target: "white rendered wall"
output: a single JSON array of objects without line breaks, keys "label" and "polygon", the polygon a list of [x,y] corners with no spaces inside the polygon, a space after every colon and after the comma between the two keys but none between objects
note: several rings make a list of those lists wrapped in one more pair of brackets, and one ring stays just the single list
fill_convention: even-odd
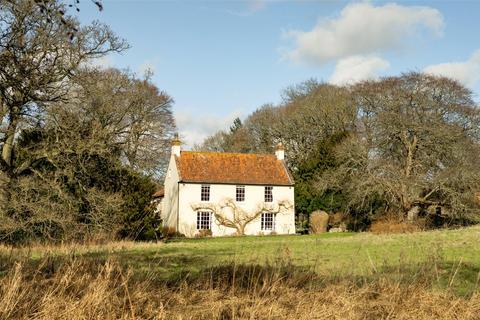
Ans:
[{"label": "white rendered wall", "polygon": [[[201,184],[183,183],[179,183],[179,231],[188,237],[192,237],[196,235],[197,212],[192,209],[192,204],[196,204],[201,203]],[[276,214],[276,223],[274,232],[278,234],[295,234],[294,191],[293,186],[273,186],[273,203],[280,201],[288,200],[292,207],[286,211]],[[264,186],[245,185],[245,201],[236,203],[249,212],[253,212],[260,205],[264,204]],[[210,199],[209,203],[217,203],[226,198],[230,198],[235,200],[236,192],[236,185],[220,184],[210,184]],[[270,234],[272,231],[261,230],[261,217],[260,217],[246,225],[245,234],[249,235]],[[213,217],[212,228],[212,236],[225,236],[234,234],[237,230],[219,225]]]},{"label": "white rendered wall", "polygon": [[164,184],[164,198],[162,201],[162,206],[161,215],[163,222],[163,226],[170,228],[177,229],[178,203],[178,183],[179,177],[174,156],[172,152]]}]

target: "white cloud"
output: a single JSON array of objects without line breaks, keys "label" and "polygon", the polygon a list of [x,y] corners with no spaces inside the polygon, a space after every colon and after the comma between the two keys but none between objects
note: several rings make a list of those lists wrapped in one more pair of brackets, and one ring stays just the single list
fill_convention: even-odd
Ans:
[{"label": "white cloud", "polygon": [[472,55],[468,60],[461,62],[451,62],[428,66],[423,71],[430,74],[445,76],[450,77],[459,81],[465,85],[470,87],[474,87],[480,80],[480,48],[472,54]]},{"label": "white cloud", "polygon": [[184,110],[175,112],[175,117],[178,129],[179,129],[180,137],[187,146],[192,147],[194,144],[203,142],[205,138],[219,130],[225,130],[231,125],[236,117],[241,117],[242,113],[239,111],[234,111],[223,117],[207,114],[193,110]]},{"label": "white cloud", "polygon": [[362,80],[376,78],[379,72],[385,70],[390,66],[389,62],[381,58],[373,56],[354,56],[342,59],[337,62],[335,69],[330,79],[330,83],[341,85],[354,83]]},{"label": "white cloud", "polygon": [[313,29],[309,31],[292,30],[285,33],[286,38],[293,39],[294,48],[287,52],[285,57],[296,62],[307,62],[321,65],[330,61],[355,55],[362,55],[376,53],[388,50],[397,49],[405,44],[405,41],[416,35],[420,35],[425,31],[429,31],[436,35],[441,35],[443,28],[443,17],[439,11],[430,7],[416,6],[404,6],[393,3],[380,6],[375,6],[370,3],[363,2],[350,4],[345,7],[337,18],[322,18]]}]

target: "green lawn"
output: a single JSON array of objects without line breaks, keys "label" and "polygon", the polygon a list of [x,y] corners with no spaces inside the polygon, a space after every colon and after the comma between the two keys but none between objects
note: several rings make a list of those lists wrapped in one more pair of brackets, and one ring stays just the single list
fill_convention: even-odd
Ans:
[{"label": "green lawn", "polygon": [[406,281],[414,281],[425,274],[429,274],[440,287],[452,288],[461,294],[468,294],[477,291],[480,273],[480,226],[462,229],[421,232],[409,234],[377,235],[369,233],[332,233],[317,235],[309,235],[209,238],[193,239],[178,239],[163,243],[137,243],[121,242],[107,245],[85,246],[74,248],[38,248],[9,250],[5,248],[0,251],[3,255],[20,256],[31,261],[39,260],[45,255],[61,257],[74,255],[102,261],[111,258],[132,269],[138,275],[146,275],[165,280],[174,279],[186,274],[195,274],[227,263],[246,264],[274,265],[279,262],[288,263],[303,270],[308,269],[326,277],[339,279],[356,277],[361,280],[380,275]]}]

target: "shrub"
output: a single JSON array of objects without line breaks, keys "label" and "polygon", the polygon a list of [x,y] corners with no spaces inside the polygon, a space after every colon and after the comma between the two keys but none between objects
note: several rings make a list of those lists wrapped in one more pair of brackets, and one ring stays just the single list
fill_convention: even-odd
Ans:
[{"label": "shrub", "polygon": [[161,230],[161,238],[165,239],[178,238],[185,237],[185,235],[179,232],[173,227],[168,227],[164,226]]},{"label": "shrub", "polygon": [[199,237],[208,237],[212,236],[212,231],[209,229],[201,229],[203,230],[199,230],[198,233],[194,236]]},{"label": "shrub", "polygon": [[415,223],[408,222],[391,217],[387,217],[375,221],[371,224],[370,229],[371,232],[379,234],[402,233],[407,233],[419,231],[423,229],[421,220]]},{"label": "shrub", "polygon": [[310,219],[310,229],[311,233],[315,233],[314,234],[327,232],[329,217],[328,213],[324,211],[316,211],[311,214]]}]

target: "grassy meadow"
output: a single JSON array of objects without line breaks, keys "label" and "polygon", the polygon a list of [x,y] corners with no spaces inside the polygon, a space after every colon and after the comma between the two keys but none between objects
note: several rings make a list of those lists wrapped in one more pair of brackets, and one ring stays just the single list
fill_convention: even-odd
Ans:
[{"label": "grassy meadow", "polygon": [[32,318],[52,319],[280,319],[376,319],[380,318],[411,319],[480,319],[480,226],[462,229],[383,235],[368,233],[332,233],[317,235],[178,239],[157,243],[120,242],[101,244],[34,246],[23,248],[0,247],[0,319]]}]

